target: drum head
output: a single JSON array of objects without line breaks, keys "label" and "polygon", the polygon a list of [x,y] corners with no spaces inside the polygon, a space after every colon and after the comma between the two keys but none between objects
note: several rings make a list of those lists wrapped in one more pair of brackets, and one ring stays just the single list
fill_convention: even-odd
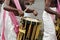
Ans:
[{"label": "drum head", "polygon": [[40,20],[31,18],[29,17],[23,17],[22,20],[25,20],[33,22],[40,22]]}]

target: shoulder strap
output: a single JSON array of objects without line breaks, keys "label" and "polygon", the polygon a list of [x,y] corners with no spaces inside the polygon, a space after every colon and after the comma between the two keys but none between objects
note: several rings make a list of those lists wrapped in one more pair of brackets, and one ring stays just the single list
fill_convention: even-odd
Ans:
[{"label": "shoulder strap", "polygon": [[19,0],[14,0],[15,6],[16,4],[17,9],[22,10],[21,6],[19,2]]}]

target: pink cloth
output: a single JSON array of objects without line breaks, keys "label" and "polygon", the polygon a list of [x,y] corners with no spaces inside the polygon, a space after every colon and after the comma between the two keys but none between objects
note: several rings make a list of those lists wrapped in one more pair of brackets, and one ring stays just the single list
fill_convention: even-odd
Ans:
[{"label": "pink cloth", "polygon": [[60,13],[60,5],[59,0],[57,0],[57,4],[58,2],[57,7],[57,12]]},{"label": "pink cloth", "polygon": [[[18,20],[15,20],[17,18],[14,15],[12,11],[12,16],[11,17],[13,20],[12,20],[12,23],[14,21],[14,23],[13,24],[15,24],[16,27],[14,28],[15,29],[15,31],[18,34],[18,27],[17,27],[18,26],[18,23],[16,21]],[[22,10],[20,3],[19,3],[19,0],[13,0],[17,8],[17,9]],[[14,16],[14,17],[13,16]],[[14,18],[14,19],[13,18]],[[15,21],[14,20],[15,20]],[[15,23],[16,22],[16,23]]]},{"label": "pink cloth", "polygon": [[17,9],[22,10],[21,6],[18,0],[14,0],[15,6],[16,4]]},{"label": "pink cloth", "polygon": [[3,23],[2,28],[3,26],[2,35],[2,40],[5,40],[5,34],[4,36],[5,27],[5,23],[6,11],[4,9],[3,19]]},{"label": "pink cloth", "polygon": [[[10,12],[9,15],[11,18],[12,22],[14,25],[14,29],[17,35],[19,26],[17,19],[16,21],[16,18],[13,12]],[[3,26],[2,24],[3,28],[2,35],[2,40],[5,40],[4,32],[5,30],[5,23],[6,11],[4,9],[3,20]],[[20,4],[18,0],[14,0],[15,6],[16,4],[17,9],[22,10]]]},{"label": "pink cloth", "polygon": [[18,22],[13,12],[10,12],[9,15],[11,18],[12,22],[14,25],[14,29],[16,33],[17,34],[18,34],[18,30],[19,26]]}]

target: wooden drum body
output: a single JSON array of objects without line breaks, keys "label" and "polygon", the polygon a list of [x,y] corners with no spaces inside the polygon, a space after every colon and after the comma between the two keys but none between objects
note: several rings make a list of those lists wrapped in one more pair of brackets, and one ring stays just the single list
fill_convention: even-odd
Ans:
[{"label": "wooden drum body", "polygon": [[29,18],[25,17],[21,19],[20,28],[19,29],[18,40],[38,40],[39,35],[42,35],[41,29],[42,27],[42,22],[40,20]]},{"label": "wooden drum body", "polygon": [[57,40],[60,40],[60,18],[56,18],[56,23],[55,27],[56,25],[56,30]]}]

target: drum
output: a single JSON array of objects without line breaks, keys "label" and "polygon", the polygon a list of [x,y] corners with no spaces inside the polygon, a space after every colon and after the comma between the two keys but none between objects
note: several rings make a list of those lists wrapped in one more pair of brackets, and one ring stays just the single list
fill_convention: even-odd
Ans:
[{"label": "drum", "polygon": [[57,17],[56,20],[56,25],[55,23],[56,29],[57,40],[60,40],[60,18]]},{"label": "drum", "polygon": [[42,37],[43,34],[41,30],[42,26],[42,21],[40,20],[27,17],[25,17],[21,18],[21,20],[19,29],[19,33],[17,39],[18,40],[38,40],[39,35]]}]

